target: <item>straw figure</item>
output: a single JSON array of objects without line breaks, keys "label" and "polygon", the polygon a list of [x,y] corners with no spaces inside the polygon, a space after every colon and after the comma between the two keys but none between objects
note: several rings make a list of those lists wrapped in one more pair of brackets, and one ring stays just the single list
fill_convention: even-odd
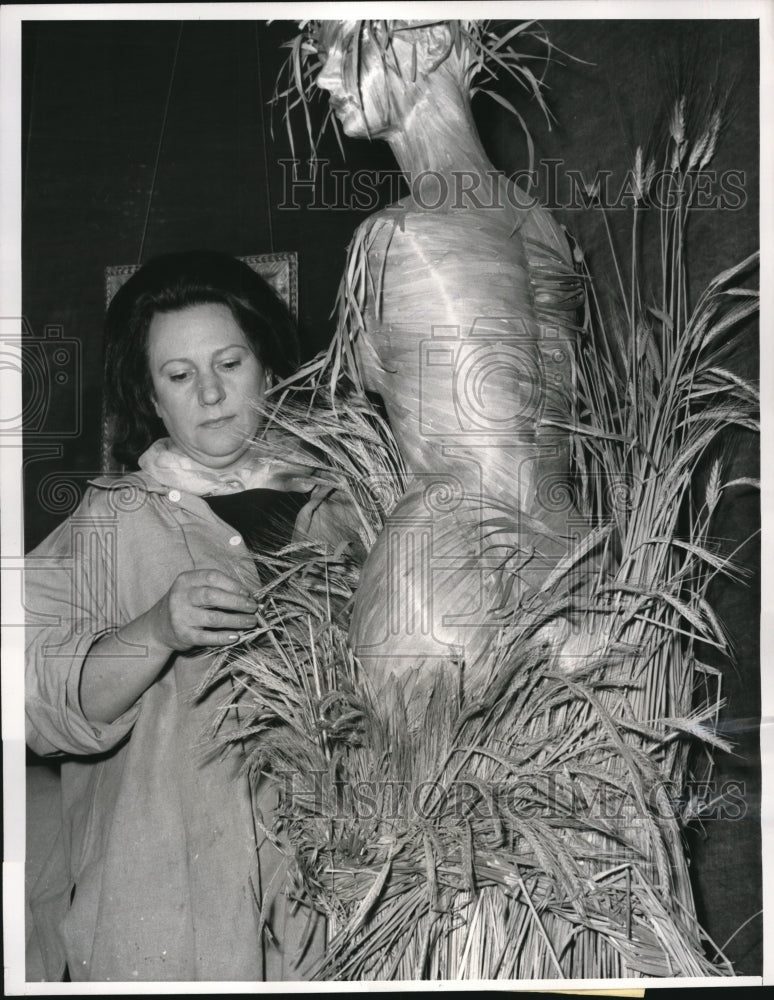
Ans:
[{"label": "straw figure", "polygon": [[[260,594],[266,612],[261,627],[218,668],[240,681],[239,707],[253,775],[273,775],[281,784],[279,824],[299,892],[328,918],[328,950],[311,975],[347,979],[615,977],[731,974],[730,965],[697,926],[676,808],[686,777],[688,743],[723,744],[711,729],[718,702],[717,675],[698,661],[699,641],[725,649],[723,632],[704,596],[711,577],[733,567],[707,545],[709,519],[727,483],[718,459],[699,499],[695,469],[725,427],[755,428],[755,392],[722,366],[730,336],[756,308],[755,292],[733,288],[752,260],[720,274],[691,310],[686,298],[683,234],[689,174],[712,157],[712,127],[692,146],[674,117],[664,163],[675,197],[662,215],[662,299],[646,311],[635,252],[619,325],[602,324],[590,281],[556,221],[488,162],[473,123],[469,99],[480,82],[508,73],[539,97],[539,82],[513,44],[539,32],[529,23],[496,35],[485,22],[309,22],[291,44],[290,84],[278,97],[306,111],[315,86],[330,93],[330,107],[347,136],[388,141],[409,184],[409,196],[363,222],[354,237],[339,294],[338,329],[331,346],[286,386],[273,420],[317,452],[332,486],[346,494],[359,520],[362,547],[325,554],[300,547],[277,555],[275,580]],[[640,191],[656,167],[639,163]]]},{"label": "straw figure", "polygon": [[561,511],[553,520],[539,494],[569,478],[569,433],[550,427],[551,418],[568,426],[572,403],[571,368],[581,284],[573,269],[567,241],[556,222],[515,185],[506,183],[486,157],[472,119],[468,94],[470,48],[458,45],[445,23],[417,29],[322,22],[318,39],[323,66],[316,80],[348,136],[386,139],[412,189],[408,197],[365,221],[358,235],[369,274],[378,276],[378,290],[365,295],[362,332],[353,338],[355,364],[363,388],[380,396],[411,480],[361,573],[350,630],[351,646],[377,687],[390,675],[411,671],[421,685],[450,657],[461,663],[467,688],[485,679],[507,590],[512,602],[543,581],[564,553],[561,539],[574,512],[576,532],[582,522],[575,511]]}]

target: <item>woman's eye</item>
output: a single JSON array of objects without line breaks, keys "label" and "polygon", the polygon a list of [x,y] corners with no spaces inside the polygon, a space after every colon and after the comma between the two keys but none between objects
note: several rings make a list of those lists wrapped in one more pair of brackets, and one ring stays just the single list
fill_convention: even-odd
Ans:
[{"label": "woman's eye", "polygon": [[184,381],[189,378],[190,373],[186,371],[182,372],[175,372],[170,374],[169,377],[170,381],[179,383]]},{"label": "woman's eye", "polygon": [[230,371],[239,367],[242,363],[241,359],[229,359],[221,362],[221,366],[225,371]]}]

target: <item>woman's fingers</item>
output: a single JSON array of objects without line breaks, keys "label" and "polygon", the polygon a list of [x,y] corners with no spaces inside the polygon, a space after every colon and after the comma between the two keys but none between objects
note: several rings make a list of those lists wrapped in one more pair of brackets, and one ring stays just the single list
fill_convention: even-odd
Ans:
[{"label": "woman's fingers", "polygon": [[225,645],[236,641],[239,632],[255,628],[257,621],[257,604],[245,586],[237,579],[215,569],[185,571],[178,576],[165,597],[158,603],[156,617],[159,637],[172,649],[184,650],[200,645]]},{"label": "woman's fingers", "polygon": [[192,630],[192,647],[222,646],[231,645],[240,639],[240,635],[236,632],[226,630],[221,631],[202,629]]},{"label": "woman's fingers", "polygon": [[238,579],[216,569],[193,571],[180,575],[190,576],[192,585],[214,588],[236,594],[240,594],[250,597],[250,592],[247,585]]},{"label": "woman's fingers", "polygon": [[180,622],[175,631],[181,642],[181,648],[190,648],[198,646],[225,645],[237,641],[245,632],[256,627],[257,617],[232,614],[197,608],[199,614],[188,619],[185,623]]},{"label": "woman's fingers", "polygon": [[210,629],[246,629],[254,627],[257,621],[256,614],[244,614],[232,613],[210,609],[198,609],[198,613],[192,622],[195,627],[202,627]]},{"label": "woman's fingers", "polygon": [[191,603],[195,607],[219,609],[250,613],[254,613],[257,608],[257,602],[251,597],[215,586],[193,587],[189,594]]}]

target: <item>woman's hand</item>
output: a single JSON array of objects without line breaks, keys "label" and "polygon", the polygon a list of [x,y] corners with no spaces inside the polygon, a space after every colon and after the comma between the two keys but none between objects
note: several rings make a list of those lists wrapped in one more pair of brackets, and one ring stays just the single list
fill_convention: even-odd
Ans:
[{"label": "woman's hand", "polygon": [[172,651],[183,651],[199,646],[226,645],[238,640],[238,630],[250,629],[256,625],[257,604],[244,585],[237,580],[216,569],[181,572],[168,591],[148,613],[148,625],[155,640]]},{"label": "woman's hand", "polygon": [[167,593],[148,611],[95,643],[86,656],[81,671],[79,695],[83,714],[93,723],[110,723],[131,707],[156,680],[174,652],[182,652],[198,646],[222,646],[238,640],[238,630],[255,627],[257,605],[241,582],[217,569],[187,571],[179,574]]}]

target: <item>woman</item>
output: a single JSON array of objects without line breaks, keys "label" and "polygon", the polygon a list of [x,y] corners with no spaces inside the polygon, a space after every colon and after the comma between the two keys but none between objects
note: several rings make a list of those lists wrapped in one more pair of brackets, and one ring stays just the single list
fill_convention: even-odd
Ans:
[{"label": "woman", "polygon": [[[60,841],[34,893],[32,907],[49,978],[80,980],[245,980],[300,978],[290,961],[305,919],[285,920],[282,897],[261,915],[260,900],[283,876],[280,853],[266,838],[235,755],[215,758],[203,738],[229,693],[224,688],[196,697],[215,653],[257,624],[255,552],[290,542],[296,521],[314,535],[322,519],[310,496],[314,483],[300,466],[264,461],[256,448],[272,383],[294,371],[298,344],[290,315],[271,289],[248,266],[218,253],[194,252],[162,257],[147,264],[117,293],[107,314],[107,392],[116,434],[115,457],[139,464],[139,472],[94,481],[76,512],[29,556],[27,586],[29,615],[26,700],[29,744],[38,755],[62,755],[63,826]],[[274,945],[261,945],[260,919],[266,917]]]}]

